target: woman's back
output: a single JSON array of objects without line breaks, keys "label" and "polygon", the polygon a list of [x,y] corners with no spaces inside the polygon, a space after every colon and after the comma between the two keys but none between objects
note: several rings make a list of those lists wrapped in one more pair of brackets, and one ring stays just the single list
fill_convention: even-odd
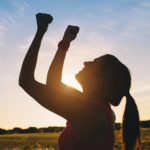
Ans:
[{"label": "woman's back", "polygon": [[[107,137],[103,142],[100,138],[99,141],[96,137],[96,140],[92,141],[84,142],[80,140],[77,139],[72,133],[72,129],[71,125],[67,120],[66,127],[61,134],[58,140],[58,145],[60,150],[93,150],[111,150],[113,149],[114,139],[114,124],[113,113],[110,107],[102,102],[98,101],[93,101],[92,99],[91,103],[94,103],[99,106],[99,109],[104,109],[104,110],[106,113],[109,120],[109,132]],[[97,132],[98,134],[98,131]]]}]

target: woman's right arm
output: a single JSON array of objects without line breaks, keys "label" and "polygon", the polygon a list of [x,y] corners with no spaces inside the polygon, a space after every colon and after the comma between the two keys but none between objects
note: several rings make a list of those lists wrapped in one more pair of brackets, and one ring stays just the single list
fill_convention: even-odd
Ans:
[{"label": "woman's right arm", "polygon": [[48,25],[48,24],[52,22],[53,18],[48,14],[42,14],[40,13],[36,15],[37,23],[37,31],[33,40],[30,46],[26,55],[22,64],[22,65],[19,78],[19,85],[23,87],[29,86],[28,84],[33,81],[35,80],[34,77],[34,73],[36,65],[38,54],[40,48],[41,42],[46,31],[47,31]]},{"label": "woman's right arm", "polygon": [[[81,115],[80,114],[81,110],[84,111],[82,110],[88,109],[84,103],[84,101],[79,98],[72,96],[54,88],[52,87],[54,86],[49,86],[52,82],[50,79],[49,84],[49,85],[42,84],[35,80],[34,75],[35,68],[37,60],[39,50],[42,39],[44,34],[47,29],[48,25],[52,20],[52,16],[46,16],[46,14],[39,14],[37,17],[38,29],[36,34],[28,51],[24,59],[21,70],[19,78],[19,85],[32,97],[40,104],[44,107],[53,112],[67,119],[68,120],[73,120],[78,119],[80,118],[76,116],[83,116]],[[43,16],[40,15],[45,15]]]}]

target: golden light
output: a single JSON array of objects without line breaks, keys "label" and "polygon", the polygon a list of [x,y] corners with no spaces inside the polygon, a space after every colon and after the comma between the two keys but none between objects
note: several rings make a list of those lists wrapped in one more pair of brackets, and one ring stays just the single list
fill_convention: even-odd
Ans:
[{"label": "golden light", "polygon": [[75,78],[68,75],[67,77],[65,74],[65,78],[63,75],[62,80],[62,82],[77,89],[81,91],[82,91],[82,89],[80,85]]}]

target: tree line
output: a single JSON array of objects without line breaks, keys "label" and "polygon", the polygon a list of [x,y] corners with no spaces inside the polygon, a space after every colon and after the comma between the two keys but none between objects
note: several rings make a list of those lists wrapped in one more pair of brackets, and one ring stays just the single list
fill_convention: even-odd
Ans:
[{"label": "tree line", "polygon": [[[30,127],[26,129],[23,129],[18,127],[12,128],[14,129],[7,130],[0,128],[0,134],[8,134],[23,133],[40,133],[55,132],[59,132],[63,130],[64,128],[65,127],[51,126],[49,127],[41,127],[43,128]],[[141,121],[140,124],[141,128],[150,128],[150,120],[146,121]],[[120,130],[121,128],[121,123],[115,123],[115,128],[116,130]]]},{"label": "tree line", "polygon": [[0,134],[8,134],[23,133],[40,133],[55,132],[59,132],[63,130],[65,128],[63,127],[59,127],[55,126],[57,127],[49,126],[51,127],[41,127],[43,128],[30,127],[26,129],[23,129],[18,127],[12,128],[14,129],[7,130],[0,128]]}]

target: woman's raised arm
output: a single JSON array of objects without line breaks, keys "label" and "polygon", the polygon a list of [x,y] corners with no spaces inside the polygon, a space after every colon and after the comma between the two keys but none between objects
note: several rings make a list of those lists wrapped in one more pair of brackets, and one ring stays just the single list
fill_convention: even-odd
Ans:
[{"label": "woman's raised arm", "polygon": [[66,30],[64,34],[63,39],[59,42],[58,47],[58,49],[52,62],[49,68],[49,69],[47,77],[47,85],[51,86],[55,86],[60,85],[62,76],[62,72],[64,61],[66,54],[67,51],[70,45],[71,41],[75,39],[77,35],[77,34],[79,31],[79,27],[75,26],[73,26],[69,25]]},{"label": "woman's raised arm", "polygon": [[66,52],[67,52],[72,41],[76,38],[77,34],[79,31],[79,27],[75,26],[73,26],[69,25],[66,30],[64,34],[63,39],[59,42],[58,47],[58,49],[52,62],[49,68],[46,85],[51,87],[57,90],[58,91],[63,92],[63,93],[82,98],[82,93],[76,89],[72,87],[68,86],[65,84],[61,82],[62,76],[62,71],[64,63],[65,55],[66,57]]},{"label": "woman's raised arm", "polygon": [[52,22],[53,19],[51,15],[47,14],[42,14],[40,13],[36,15],[37,23],[37,31],[34,38],[28,51],[24,59],[21,70],[19,78],[19,85],[21,86],[25,86],[30,82],[34,80],[34,73],[36,65],[38,54],[40,47],[42,39],[44,35],[47,30],[48,26],[48,24]]}]

